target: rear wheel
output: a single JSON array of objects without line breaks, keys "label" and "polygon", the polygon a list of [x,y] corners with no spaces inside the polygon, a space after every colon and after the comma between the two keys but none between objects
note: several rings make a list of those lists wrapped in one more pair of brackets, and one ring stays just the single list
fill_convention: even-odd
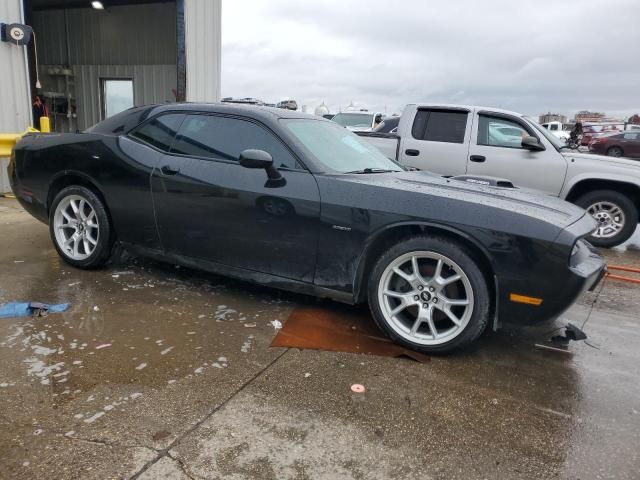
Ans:
[{"label": "rear wheel", "polygon": [[609,148],[605,153],[609,156],[615,157],[619,157],[623,156],[623,151],[620,147],[614,146]]},{"label": "rear wheel", "polygon": [[621,193],[611,190],[597,190],[583,195],[574,202],[585,209],[593,216],[597,223],[596,230],[587,238],[593,245],[606,248],[616,246],[624,242],[632,236],[638,224],[638,209],[629,197]]},{"label": "rear wheel", "polygon": [[462,246],[450,240],[439,237],[415,236],[397,244],[380,257],[373,269],[368,288],[369,303],[375,322],[390,338],[406,347],[427,353],[445,353],[464,347],[478,338],[488,323],[490,299],[486,279],[472,255]]},{"label": "rear wheel", "polygon": [[49,222],[50,234],[56,249],[61,257],[68,263],[76,267],[88,269],[98,267],[104,264],[110,257],[114,243],[113,232],[107,212],[102,202],[94,192],[84,186],[71,186],[64,189],[57,194],[52,204]]}]

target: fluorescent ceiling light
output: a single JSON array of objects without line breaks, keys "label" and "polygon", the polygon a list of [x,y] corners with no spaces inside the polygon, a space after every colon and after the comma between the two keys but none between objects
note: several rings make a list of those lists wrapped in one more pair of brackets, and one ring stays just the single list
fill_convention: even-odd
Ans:
[{"label": "fluorescent ceiling light", "polygon": [[100,10],[104,10],[104,6],[101,1],[93,1],[92,0],[91,5],[94,9]]}]

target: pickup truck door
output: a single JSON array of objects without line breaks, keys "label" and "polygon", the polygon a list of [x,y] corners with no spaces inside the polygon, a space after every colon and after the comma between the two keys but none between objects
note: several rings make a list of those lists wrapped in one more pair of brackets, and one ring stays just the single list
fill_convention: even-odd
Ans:
[{"label": "pickup truck door", "polygon": [[[468,158],[467,174],[485,175],[509,179],[517,186],[539,190],[545,193],[558,196],[564,183],[567,167],[566,160],[547,139],[522,119],[511,115],[486,111],[478,111],[473,125]],[[532,136],[537,138],[546,149],[542,151],[532,151],[522,147],[521,142],[523,136]]]},{"label": "pickup truck door", "polygon": [[[182,124],[170,150],[160,161],[152,176],[152,189],[160,238],[166,253],[201,259],[224,265],[311,283],[314,277],[320,216],[320,198],[317,183],[313,175],[301,166],[293,154],[277,136],[261,124],[249,119],[207,114],[189,114]],[[265,170],[245,168],[238,163],[239,152],[250,148],[264,150],[271,154],[277,167],[286,181],[285,185],[268,183]]]},{"label": "pickup truck door", "polygon": [[449,108],[430,107],[426,108],[418,108],[413,119],[413,124],[407,126],[403,132],[400,142],[399,160],[403,165],[410,166],[440,174],[452,176],[464,174],[466,170],[469,142],[471,135],[473,112],[467,109],[459,108]]}]

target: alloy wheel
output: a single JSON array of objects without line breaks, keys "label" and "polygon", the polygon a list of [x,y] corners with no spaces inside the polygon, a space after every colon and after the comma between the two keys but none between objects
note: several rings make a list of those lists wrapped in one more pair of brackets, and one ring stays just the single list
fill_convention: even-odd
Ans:
[{"label": "alloy wheel", "polygon": [[439,253],[428,251],[416,251],[402,255],[390,263],[383,272],[378,287],[378,298],[381,309],[387,323],[397,334],[414,343],[427,346],[441,345],[460,335],[466,328],[474,310],[474,293],[468,277],[461,267],[451,259]]},{"label": "alloy wheel", "polygon": [[57,205],[54,216],[54,229],[56,241],[60,249],[70,258],[74,260],[84,260],[91,256],[95,250],[98,243],[100,231],[95,209],[86,199],[78,195],[69,195],[61,200]]},{"label": "alloy wheel", "polygon": [[623,209],[614,203],[606,201],[600,201],[589,206],[587,210],[597,222],[596,230],[591,235],[596,238],[611,238],[618,234],[625,226],[625,215]]}]

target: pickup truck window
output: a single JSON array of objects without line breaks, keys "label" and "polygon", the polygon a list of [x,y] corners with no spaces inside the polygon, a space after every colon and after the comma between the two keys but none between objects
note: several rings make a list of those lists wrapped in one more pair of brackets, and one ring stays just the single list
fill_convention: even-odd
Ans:
[{"label": "pickup truck window", "polygon": [[143,124],[132,132],[130,136],[145,143],[163,151],[168,152],[179,128],[186,115],[180,114],[166,114],[155,118]]},{"label": "pickup truck window", "polygon": [[420,109],[416,114],[412,128],[412,135],[415,139],[438,142],[455,143],[463,144],[466,127],[468,113],[463,111],[447,110],[436,110]]},{"label": "pickup truck window", "polygon": [[494,117],[486,115],[480,115],[479,119],[477,144],[482,145],[509,148],[515,148],[522,149],[521,141],[524,137],[532,135],[523,125],[515,121],[508,120],[500,117]]},{"label": "pickup truck window", "polygon": [[273,157],[274,165],[278,168],[302,169],[293,156],[278,138],[266,129],[252,122],[239,119],[219,116],[194,114],[187,116],[180,129],[177,137],[171,149],[171,153],[181,154],[203,158],[238,162],[240,153],[246,149],[258,149],[266,151]]}]

